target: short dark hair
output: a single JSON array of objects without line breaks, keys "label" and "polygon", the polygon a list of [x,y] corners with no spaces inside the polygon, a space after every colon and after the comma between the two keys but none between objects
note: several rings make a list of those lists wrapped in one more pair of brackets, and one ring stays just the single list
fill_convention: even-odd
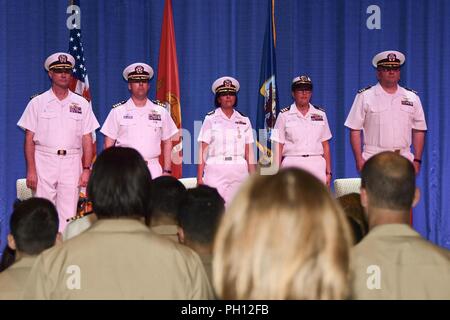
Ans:
[{"label": "short dark hair", "polygon": [[[152,181],[153,212],[151,217],[157,219],[164,216],[172,219],[178,222],[177,215],[178,206],[182,197],[186,191],[186,187],[177,179],[171,176],[160,176]],[[147,220],[147,224],[151,223]]]},{"label": "short dark hair", "polygon": [[10,219],[10,231],[14,239],[18,251],[31,255],[36,255],[53,246],[55,242],[59,226],[59,220],[57,211],[53,203],[47,199],[35,197],[23,201],[15,207]]},{"label": "short dark hair", "polygon": [[395,210],[408,210],[412,207],[415,191],[415,171],[411,162],[405,158],[393,152],[387,151],[378,154],[370,158],[364,165],[361,174],[361,187],[366,189],[372,205],[379,208],[383,208]]},{"label": "short dark hair", "polygon": [[200,244],[207,245],[212,244],[219,223],[225,208],[225,202],[216,189],[205,185],[201,185],[197,187],[186,191],[180,203],[178,213],[179,221],[187,239]]},{"label": "short dark hair", "polygon": [[98,157],[94,164],[91,176],[89,180],[87,191],[93,205],[93,210],[99,219],[106,218],[133,217],[145,217],[151,213],[151,175],[145,162],[139,152],[134,149],[126,147],[110,147],[102,152]]}]

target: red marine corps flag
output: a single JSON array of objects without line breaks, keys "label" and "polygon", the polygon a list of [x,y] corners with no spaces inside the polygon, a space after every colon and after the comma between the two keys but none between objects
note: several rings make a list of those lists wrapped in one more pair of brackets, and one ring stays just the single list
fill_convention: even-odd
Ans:
[{"label": "red marine corps flag", "polygon": [[[175,35],[171,0],[166,0],[165,5],[162,26],[158,70],[156,98],[165,104],[170,114],[178,129],[181,129],[181,118],[180,95],[178,69]],[[172,176],[178,178],[182,178],[182,142],[181,137],[172,142]]]}]

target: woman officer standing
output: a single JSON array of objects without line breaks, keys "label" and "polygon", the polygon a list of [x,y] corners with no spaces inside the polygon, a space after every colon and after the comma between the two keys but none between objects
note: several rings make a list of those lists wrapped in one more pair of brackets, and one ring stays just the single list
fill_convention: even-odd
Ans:
[{"label": "woman officer standing", "polygon": [[215,95],[215,104],[217,108],[207,114],[203,123],[198,139],[200,152],[197,176],[197,184],[205,184],[217,188],[227,204],[231,200],[240,185],[246,178],[249,174],[255,172],[255,164],[252,145],[254,141],[253,136],[252,127],[249,118],[245,116],[235,109],[237,103],[237,99],[236,95],[240,87],[239,83],[236,79],[227,76],[217,79],[212,86],[212,90]]},{"label": "woman officer standing", "polygon": [[297,167],[308,171],[313,174],[323,182],[330,186],[332,174],[331,171],[331,161],[329,141],[332,137],[325,112],[322,108],[315,106],[310,103],[313,87],[311,79],[306,74],[293,79],[291,89],[294,102],[290,107],[282,109],[277,119],[271,138],[275,143],[275,160],[278,165],[281,163],[281,167]]}]

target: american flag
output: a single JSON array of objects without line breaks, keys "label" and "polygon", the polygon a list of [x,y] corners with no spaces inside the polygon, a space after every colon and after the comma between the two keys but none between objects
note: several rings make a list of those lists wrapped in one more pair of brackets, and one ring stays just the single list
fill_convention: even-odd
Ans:
[{"label": "american flag", "polygon": [[[79,20],[75,19],[70,29],[69,46],[69,52],[75,59],[75,65],[73,69],[73,76],[70,84],[69,89],[74,92],[81,95],[88,100],[92,107],[87,71],[84,54],[84,49],[82,43],[82,38],[81,25],[77,25],[77,21],[81,22],[81,16],[80,1],[76,0],[69,1],[70,5],[77,6],[72,13],[73,14],[79,15]],[[85,188],[80,189],[80,196],[79,203],[85,204],[77,209],[77,215],[82,215],[87,212],[88,202]],[[93,157],[92,162],[95,161],[96,155],[96,137],[95,132],[92,132],[93,144]]]},{"label": "american flag", "polygon": [[[74,21],[70,30],[69,47],[69,52],[75,59],[75,66],[73,70],[73,77],[72,81],[70,85],[70,90],[83,96],[89,101],[91,101],[91,97],[89,89],[89,84],[84,54],[84,49],[82,43],[82,37],[81,26],[76,24]],[[80,1],[74,0],[70,4],[80,7]],[[75,14],[79,14],[81,18],[81,9],[80,12],[74,12]],[[82,19],[78,19],[79,22]]]}]

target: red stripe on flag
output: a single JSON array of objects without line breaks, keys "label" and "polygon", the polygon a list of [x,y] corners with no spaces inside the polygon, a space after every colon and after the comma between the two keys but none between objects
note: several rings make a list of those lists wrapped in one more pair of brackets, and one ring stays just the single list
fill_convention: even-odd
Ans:
[{"label": "red stripe on flag", "polygon": [[[165,2],[162,26],[158,69],[157,88],[156,95],[157,99],[170,105],[170,110],[171,116],[178,128],[181,129],[181,117],[180,94],[178,68],[176,49],[175,33],[173,19],[172,4],[171,0],[166,0]],[[182,178],[182,161],[181,138],[177,141],[173,141],[172,146],[172,175],[177,178]]]}]

